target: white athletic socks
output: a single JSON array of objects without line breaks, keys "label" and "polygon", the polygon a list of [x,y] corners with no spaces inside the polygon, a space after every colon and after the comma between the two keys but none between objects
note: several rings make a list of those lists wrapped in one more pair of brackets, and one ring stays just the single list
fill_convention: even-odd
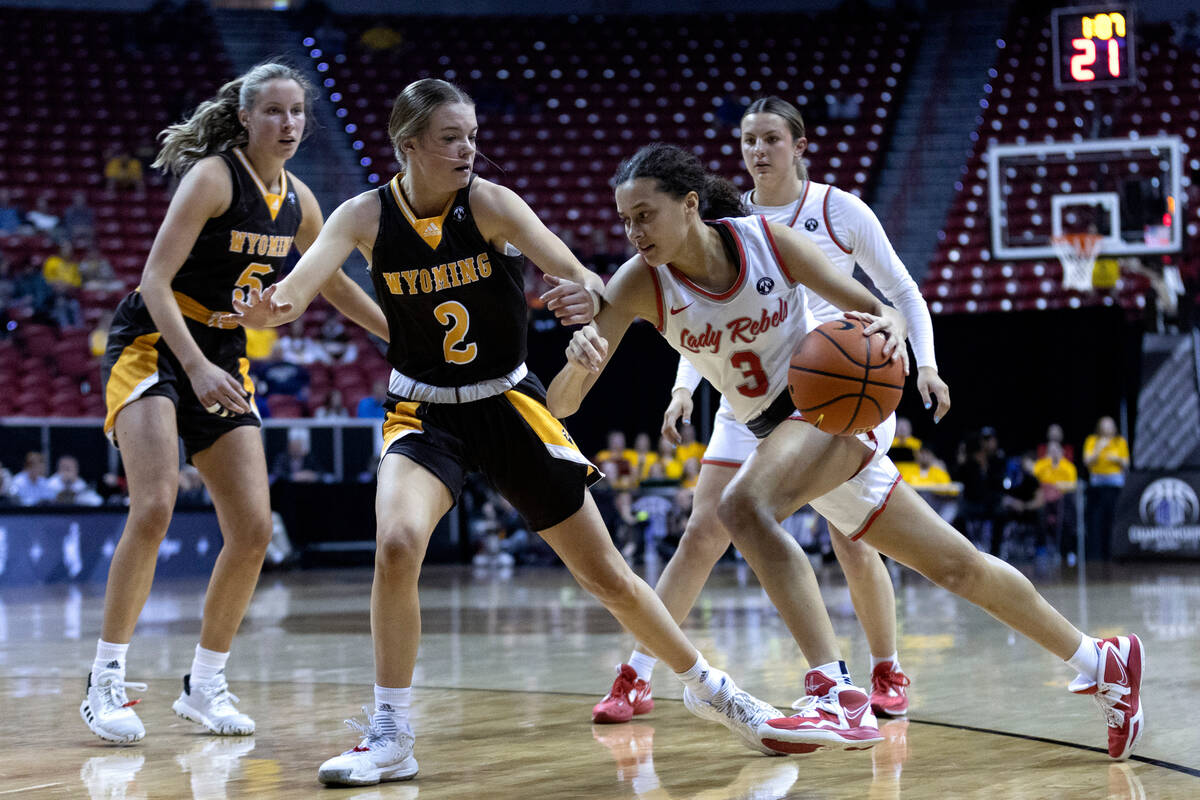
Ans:
[{"label": "white athletic socks", "polygon": [[639,679],[649,682],[658,659],[634,649],[627,663],[636,671]]},{"label": "white athletic socks", "polygon": [[882,658],[877,658],[872,653],[871,662],[872,671],[881,663],[887,663],[889,662],[893,664],[893,671],[899,671],[898,652],[893,652],[890,656]]},{"label": "white athletic socks", "polygon": [[205,649],[198,644],[195,649],[195,653],[190,672],[190,683],[195,684],[202,684],[211,681],[225,666],[229,656],[228,652],[222,653]]},{"label": "white athletic socks", "polygon": [[98,680],[99,673],[107,669],[115,669],[123,675],[125,671],[125,663],[127,651],[129,647],[128,643],[120,644],[107,642],[99,638],[92,668],[92,681],[94,685]]},{"label": "white athletic socks", "polygon": [[842,685],[852,685],[849,673],[844,661],[839,660],[818,666],[814,668],[830,679]]},{"label": "white athletic socks", "polygon": [[1095,639],[1084,634],[1078,648],[1072,657],[1066,660],[1068,664],[1083,676],[1091,680],[1095,680],[1099,670],[1099,640]]},{"label": "white athletic socks", "polygon": [[407,728],[411,703],[411,687],[397,688],[381,687],[377,683],[374,687],[375,705],[376,712],[391,721],[395,726],[397,730]]},{"label": "white athletic socks", "polygon": [[699,700],[710,701],[723,687],[727,680],[727,676],[723,671],[711,668],[702,655],[698,653],[696,662],[687,672],[675,674],[692,692]]}]

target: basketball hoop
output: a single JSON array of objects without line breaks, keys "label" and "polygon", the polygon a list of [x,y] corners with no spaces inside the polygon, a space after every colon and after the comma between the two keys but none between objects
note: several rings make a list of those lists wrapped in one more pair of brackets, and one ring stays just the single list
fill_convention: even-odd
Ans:
[{"label": "basketball hoop", "polygon": [[1103,237],[1095,233],[1069,233],[1059,236],[1052,236],[1052,244],[1063,269],[1063,288],[1068,290],[1087,291],[1092,289],[1093,270]]}]

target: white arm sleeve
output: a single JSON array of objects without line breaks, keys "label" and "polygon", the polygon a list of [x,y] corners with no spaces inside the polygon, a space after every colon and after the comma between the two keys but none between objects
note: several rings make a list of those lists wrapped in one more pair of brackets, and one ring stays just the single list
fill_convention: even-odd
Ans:
[{"label": "white arm sleeve", "polygon": [[918,367],[928,366],[937,369],[931,318],[923,296],[895,251],[875,214],[861,199],[847,192],[831,187],[828,210],[831,224],[839,240],[851,249],[854,258],[886,298],[901,312],[908,322],[908,338],[912,345]]},{"label": "white arm sleeve", "polygon": [[689,394],[694,392],[703,378],[689,360],[681,356],[679,360],[675,382],[672,388],[672,394],[676,389],[683,388],[688,390]]}]

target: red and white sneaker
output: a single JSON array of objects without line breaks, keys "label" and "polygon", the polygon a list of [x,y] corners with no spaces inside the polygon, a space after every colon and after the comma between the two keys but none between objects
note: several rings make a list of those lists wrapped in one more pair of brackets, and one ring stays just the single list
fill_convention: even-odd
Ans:
[{"label": "red and white sneaker", "polygon": [[639,678],[635,669],[627,664],[622,664],[617,667],[618,674],[608,694],[593,709],[592,714],[593,722],[603,724],[629,722],[633,716],[647,714],[654,709],[650,683]]},{"label": "red and white sneaker", "polygon": [[871,681],[872,690],[870,696],[871,707],[874,713],[881,716],[892,717],[903,716],[907,714],[909,704],[906,689],[910,684],[910,679],[890,660],[876,665],[872,672]]},{"label": "red and white sneaker", "polygon": [[796,701],[792,706],[801,712],[793,716],[766,720],[757,729],[759,739],[763,745],[776,752],[803,754],[826,748],[854,750],[869,748],[885,739],[881,734],[867,694],[859,688],[838,683],[816,669],[808,671],[805,680],[806,696]]},{"label": "red and white sneaker", "polygon": [[1140,688],[1145,665],[1145,657],[1140,640],[1135,634],[1099,640],[1099,670],[1095,680],[1080,675],[1070,683],[1069,690],[1077,694],[1093,695],[1101,706],[1108,728],[1108,753],[1112,759],[1127,760],[1144,730],[1144,716],[1140,701]]}]

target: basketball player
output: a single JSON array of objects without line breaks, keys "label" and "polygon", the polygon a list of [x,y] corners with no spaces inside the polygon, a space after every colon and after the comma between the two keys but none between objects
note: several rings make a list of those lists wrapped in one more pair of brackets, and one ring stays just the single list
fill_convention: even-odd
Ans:
[{"label": "basketball player", "polygon": [[[743,161],[755,184],[741,199],[748,212],[806,233],[839,270],[851,276],[857,261],[880,290],[904,314],[918,365],[918,388],[928,408],[937,399],[936,421],[949,410],[949,390],[938,374],[934,354],[932,325],[926,304],[873,213],[861,200],[832,186],[809,181],[803,159],[807,141],[801,112],[785,100],[770,96],[751,103],[740,123]],[[678,549],[666,566],[655,589],[677,622],[685,619],[712,569],[732,540],[715,512],[722,493],[758,442],[748,428],[736,420],[728,398],[723,396],[695,491],[692,512]],[[842,565],[855,609],[866,633],[872,659],[870,704],[877,715],[900,716],[908,713],[907,678],[898,664],[894,590],[887,570],[874,548],[834,530],[829,540]],[[636,646],[627,664],[618,665],[618,674],[608,695],[593,708],[593,722],[624,722],[653,708],[650,678],[656,659]],[[693,393],[702,377],[686,358],[681,358],[671,400],[664,416],[662,433],[678,444],[677,422],[690,418]],[[889,458],[884,456],[866,468],[878,476],[859,475],[858,480],[889,487],[900,477]],[[818,324],[843,316],[838,308],[809,291],[807,304]],[[878,504],[862,501],[851,533],[867,525]],[[877,434],[881,451],[885,453],[893,438],[894,415]]]},{"label": "basketball player", "polygon": [[284,281],[236,306],[245,325],[281,325],[300,315],[320,286],[356,246],[365,254],[390,327],[390,411],[384,425],[384,451],[378,471],[376,563],[371,612],[376,674],[374,714],[369,712],[360,745],[322,764],[317,777],[325,784],[359,785],[412,778],[417,772],[410,721],[411,687],[421,630],[418,578],[427,544],[438,520],[454,506],[467,471],[478,468],[557,552],[577,580],[662,658],[684,681],[686,702],[693,713],[725,724],[758,750],[757,726],[778,712],[736,688],[729,676],[708,666],[646,584],[635,575],[616,550],[586,487],[600,476],[544,404],[544,389],[524,365],[527,309],[523,291],[522,253],[547,272],[591,287],[596,300],[580,320],[593,316],[602,286],[512,191],[472,175],[477,126],[473,103],[464,92],[443,80],[425,79],[409,85],[394,102],[388,133],[404,171],[381,188],[352,198],[336,210],[314,246]]},{"label": "basketball player", "polygon": [[[843,534],[854,536],[979,606],[1061,658],[1079,672],[1071,691],[1095,695],[1105,712],[1112,758],[1127,758],[1142,730],[1140,687],[1143,662],[1142,645],[1135,635],[1098,640],[1085,636],[1052,608],[1017,569],[977,550],[901,481],[885,487],[860,479],[883,455],[867,436],[832,436],[805,422],[792,405],[786,385],[790,357],[804,331],[802,285],[887,337],[883,353],[906,360],[904,318],[830,264],[811,240],[759,216],[704,222],[702,215],[737,209],[736,197],[723,201],[733,188],[705,171],[696,157],[674,146],[658,144],[644,148],[620,166],[614,179],[617,209],[638,254],[623,265],[606,287],[604,310],[572,337],[567,364],[551,384],[547,405],[560,417],[574,412],[635,316],[649,320],[728,399],[736,417],[761,439],[724,492],[716,512],[784,619],[809,663],[815,665],[804,678],[807,701],[794,716],[766,721],[757,729],[763,745],[788,752],[806,752],[822,745],[847,746],[862,729],[875,722],[866,695],[851,686],[811,569],[797,543],[777,522],[809,502]],[[877,511],[866,527],[857,512],[866,496]]]},{"label": "basketball player", "polygon": [[[200,105],[187,121],[167,128],[156,164],[182,177],[148,257],[139,289],[126,296],[116,311],[103,361],[107,411],[105,433],[121,448],[130,492],[130,514],[110,565],[101,635],[80,713],[91,730],[106,741],[125,743],[141,740],[146,733],[125,690],[147,688],[125,680],[126,652],[152,583],[159,546],[168,528],[178,487],[179,436],[212,495],[224,541],[207,589],[199,645],[174,711],[222,736],[253,734],[255,722],[236,708],[223,673],[232,640],[249,603],[272,531],[267,475],[242,328],[219,319],[237,295],[271,284],[294,243],[303,251],[316,237],[323,219],[312,191],[283,168],[301,141],[314,91],[301,74],[286,65],[266,63],[223,86],[216,97]],[[376,304],[346,276],[338,273],[322,291],[340,310],[381,336],[387,326]]]}]

